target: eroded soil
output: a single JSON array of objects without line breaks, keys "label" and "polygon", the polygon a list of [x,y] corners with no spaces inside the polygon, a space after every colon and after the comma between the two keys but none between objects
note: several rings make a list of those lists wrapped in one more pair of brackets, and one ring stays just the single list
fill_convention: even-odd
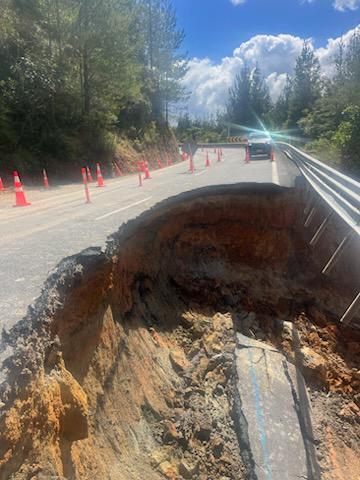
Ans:
[{"label": "eroded soil", "polygon": [[329,279],[324,281],[312,262],[310,253],[301,233],[301,196],[296,192],[269,186],[250,186],[189,194],[163,204],[124,227],[111,239],[105,253],[93,248],[64,261],[48,281],[43,294],[25,319],[4,336],[4,345],[13,352],[6,361],[7,379],[1,387],[0,448],[0,479],[81,479],[154,480],[167,479],[231,480],[248,478],[249,468],[238,441],[234,425],[233,399],[236,380],[233,359],[236,331],[273,345],[301,369],[306,379],[313,410],[314,443],[323,478],[358,480],[360,449],[360,346],[358,330],[337,326],[337,320],[353,293],[342,291]]}]

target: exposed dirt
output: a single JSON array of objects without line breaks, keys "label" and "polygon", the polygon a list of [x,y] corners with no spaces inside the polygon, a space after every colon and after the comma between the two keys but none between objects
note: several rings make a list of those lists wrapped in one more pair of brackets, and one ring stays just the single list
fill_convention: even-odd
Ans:
[{"label": "exposed dirt", "polygon": [[301,235],[302,202],[298,193],[273,186],[247,185],[194,192],[166,202],[122,228],[109,242],[106,252],[90,249],[64,261],[49,279],[43,294],[24,320],[4,336],[4,345],[13,352],[6,361],[7,379],[1,387],[0,448],[0,479],[81,479],[154,480],[167,479],[231,480],[248,478],[248,468],[235,434],[232,406],[234,384],[233,354],[236,331],[274,345],[302,370],[306,378],[313,409],[314,442],[324,479],[358,480],[360,449],[360,341],[356,330],[337,326],[335,322],[350,300],[352,292],[340,291],[331,280],[322,278]]}]

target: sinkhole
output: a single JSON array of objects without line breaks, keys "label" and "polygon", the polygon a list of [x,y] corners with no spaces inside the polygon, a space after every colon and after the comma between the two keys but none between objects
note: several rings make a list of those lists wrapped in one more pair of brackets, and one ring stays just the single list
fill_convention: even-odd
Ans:
[{"label": "sinkhole", "polygon": [[[177,479],[222,480],[276,478],[287,479],[303,470],[304,478],[357,480],[360,469],[360,347],[358,330],[338,325],[338,319],[351,297],[351,278],[345,275],[349,283],[323,277],[306,240],[303,225],[304,200],[301,188],[287,189],[271,185],[247,184],[197,190],[169,199],[125,225],[109,238],[106,249],[91,248],[64,260],[50,276],[39,299],[21,322],[3,335],[3,342],[11,352],[5,363],[6,381],[1,385],[0,448],[0,479],[89,479],[143,480]],[[299,466],[287,449],[297,449]],[[287,447],[280,453],[282,442]]]}]

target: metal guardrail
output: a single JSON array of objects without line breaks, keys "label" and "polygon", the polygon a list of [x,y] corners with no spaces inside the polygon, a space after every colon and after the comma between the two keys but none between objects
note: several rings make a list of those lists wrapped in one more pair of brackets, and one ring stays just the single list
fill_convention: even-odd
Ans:
[{"label": "metal guardrail", "polygon": [[[289,144],[281,142],[277,142],[277,146],[295,163],[308,183],[319,196],[327,203],[330,208],[330,212],[320,225],[310,241],[310,245],[314,247],[317,243],[326,229],[328,223],[335,213],[349,226],[349,230],[321,272],[325,274],[329,274],[341,256],[344,250],[353,239],[360,241],[360,183],[312,157],[299,149]],[[341,320],[342,323],[349,324],[360,308],[360,292],[343,316]],[[308,227],[311,223],[317,212],[317,201],[311,198],[305,208],[305,226]]]},{"label": "metal guardrail", "polygon": [[297,148],[285,143],[276,143],[297,165],[303,175],[311,185],[317,192],[342,219],[360,236],[360,183],[310,156]]}]

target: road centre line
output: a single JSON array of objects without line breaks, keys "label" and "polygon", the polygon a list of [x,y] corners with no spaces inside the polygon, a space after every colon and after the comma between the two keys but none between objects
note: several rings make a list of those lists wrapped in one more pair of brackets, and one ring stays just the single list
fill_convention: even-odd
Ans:
[{"label": "road centre line", "polygon": [[151,196],[144,199],[121,208],[108,213],[99,217],[98,217],[95,219],[96,221],[101,220],[110,216],[128,209],[143,203],[151,199],[152,198]]}]

